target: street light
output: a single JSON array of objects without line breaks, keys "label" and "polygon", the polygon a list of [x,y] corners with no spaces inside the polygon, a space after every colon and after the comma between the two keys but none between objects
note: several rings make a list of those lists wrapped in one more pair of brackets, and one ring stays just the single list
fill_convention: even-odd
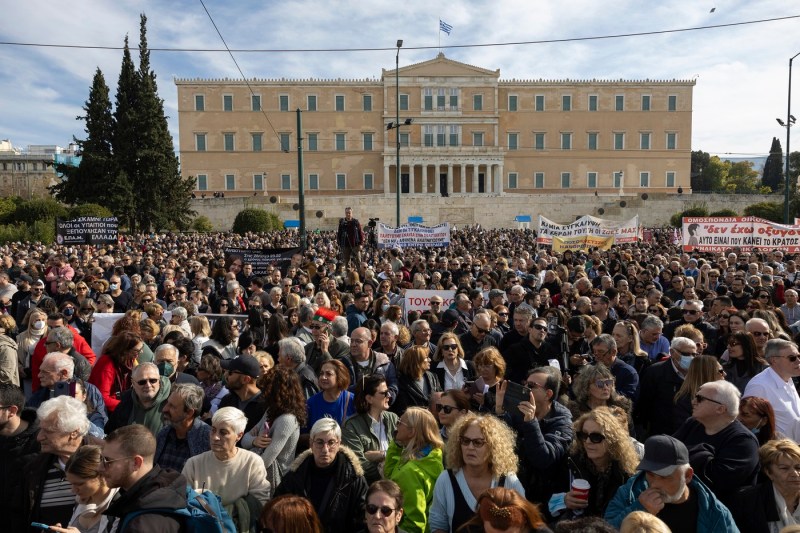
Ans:
[{"label": "street light", "polygon": [[396,59],[396,120],[394,124],[390,123],[388,129],[396,128],[396,225],[398,228],[401,224],[400,211],[401,187],[400,166],[400,131],[399,108],[399,53],[403,43],[403,39],[398,39],[396,43],[397,50]]},{"label": "street light", "polygon": [[781,126],[786,128],[786,152],[785,179],[784,218],[786,224],[791,224],[789,207],[790,199],[790,177],[789,173],[790,167],[790,137],[791,127],[795,124],[796,120],[791,113],[791,96],[792,74],[792,68],[793,60],[800,55],[800,51],[789,59],[789,72],[788,85],[787,108],[787,118],[785,122],[779,119],[776,119]]}]

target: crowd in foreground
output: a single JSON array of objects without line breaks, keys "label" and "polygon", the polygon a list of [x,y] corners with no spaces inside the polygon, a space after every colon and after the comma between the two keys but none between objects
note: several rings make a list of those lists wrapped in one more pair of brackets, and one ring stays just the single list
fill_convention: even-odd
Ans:
[{"label": "crowd in foreground", "polygon": [[[368,250],[333,233],[314,234],[286,266],[271,265],[257,276],[244,260],[224,256],[224,248],[272,248],[299,245],[292,233],[131,236],[106,247],[23,244],[3,246],[0,273],[0,509],[11,531],[35,531],[34,522],[58,532],[183,531],[200,516],[225,531],[338,532],[574,531],[779,532],[800,524],[800,401],[796,380],[800,375],[798,282],[800,274],[793,258],[780,252],[683,253],[656,230],[652,243],[558,254],[536,249],[533,232],[469,227],[454,231],[448,249]],[[92,331],[97,313],[112,313],[116,322],[98,354],[91,350]],[[408,289],[434,289],[427,310],[406,311],[403,296]]]}]

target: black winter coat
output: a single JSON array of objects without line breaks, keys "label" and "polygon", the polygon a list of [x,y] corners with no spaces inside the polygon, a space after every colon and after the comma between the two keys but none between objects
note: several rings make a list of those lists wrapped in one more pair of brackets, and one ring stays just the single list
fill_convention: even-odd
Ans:
[{"label": "black winter coat", "polygon": [[[145,509],[181,509],[187,506],[186,494],[187,480],[183,475],[175,471],[163,469],[155,465],[153,469],[128,490],[120,493],[122,495],[112,503],[105,514],[117,518],[118,529],[128,513]],[[144,513],[132,519],[124,531],[117,530],[118,533],[177,533],[182,531],[180,520],[166,515],[153,513]]]}]

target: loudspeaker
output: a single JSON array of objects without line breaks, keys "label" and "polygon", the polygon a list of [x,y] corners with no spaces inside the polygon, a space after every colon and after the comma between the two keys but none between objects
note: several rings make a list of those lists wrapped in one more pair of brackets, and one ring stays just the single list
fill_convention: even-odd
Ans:
[{"label": "loudspeaker", "polygon": [[315,216],[318,218],[322,218],[324,217],[324,213],[322,210],[318,210],[317,212],[316,210]]},{"label": "loudspeaker", "polygon": [[647,193],[643,193],[641,196],[642,201],[643,200],[647,200],[649,197]]},{"label": "loudspeaker", "polygon": [[292,209],[295,211],[299,211],[300,207],[299,204],[296,203],[292,205]]},{"label": "loudspeaker", "polygon": [[269,201],[270,203],[274,204],[279,202],[279,197],[272,195],[274,196],[270,196]]},{"label": "loudspeaker", "polygon": [[619,202],[619,206],[622,208],[625,208],[627,204],[627,202],[623,200]]},{"label": "loudspeaker", "polygon": [[597,210],[598,214],[603,215],[605,213],[605,209],[604,208],[600,208]]}]

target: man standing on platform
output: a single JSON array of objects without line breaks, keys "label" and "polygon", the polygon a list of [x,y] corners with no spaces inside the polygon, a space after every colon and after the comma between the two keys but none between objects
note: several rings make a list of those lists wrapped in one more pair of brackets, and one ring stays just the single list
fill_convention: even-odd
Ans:
[{"label": "man standing on platform", "polygon": [[355,270],[359,268],[361,263],[361,249],[365,239],[363,230],[359,220],[352,218],[352,207],[345,207],[345,217],[340,219],[337,234],[337,242],[342,253],[342,260],[345,267],[353,260]]}]

